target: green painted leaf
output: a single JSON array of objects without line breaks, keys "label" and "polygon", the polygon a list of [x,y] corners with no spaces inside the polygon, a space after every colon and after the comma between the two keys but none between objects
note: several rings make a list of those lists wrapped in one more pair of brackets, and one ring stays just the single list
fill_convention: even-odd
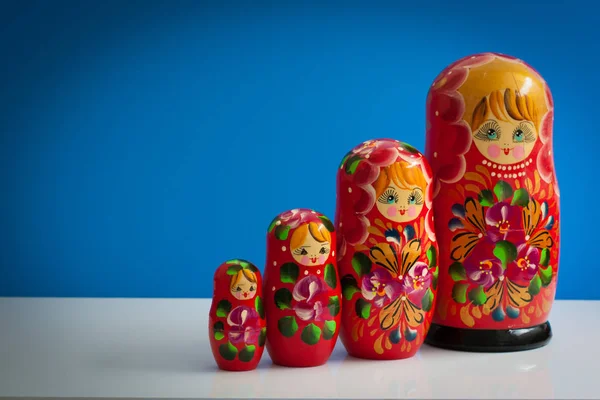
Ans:
[{"label": "green painted leaf", "polygon": [[299,273],[299,269],[297,265],[293,262],[289,262],[282,265],[280,269],[280,278],[281,282],[286,283],[295,283],[298,277]]},{"label": "green painted leaf", "polygon": [[347,174],[354,174],[359,164],[362,160],[359,156],[354,155],[347,160],[345,170]]},{"label": "green painted leaf", "polygon": [[286,288],[279,288],[275,293],[274,297],[275,303],[278,308],[282,310],[289,309],[291,309],[292,295],[292,293]]},{"label": "green painted leaf", "polygon": [[425,294],[422,301],[422,307],[423,311],[428,312],[432,308],[434,297],[433,292],[429,289],[428,289]]},{"label": "green painted leaf", "polygon": [[277,217],[273,219],[268,228],[268,233],[271,233],[275,227],[278,220],[278,217]]},{"label": "green painted leaf", "polygon": [[478,305],[476,306],[482,305],[486,302],[487,298],[487,297],[484,290],[483,290],[482,286],[477,286],[469,291],[469,298],[472,302],[473,304]]},{"label": "green painted leaf", "polygon": [[242,267],[238,265],[236,265],[228,267],[227,271],[227,275],[236,275],[241,269],[242,271]]},{"label": "green painted leaf", "polygon": [[230,302],[226,300],[222,300],[217,304],[217,308],[216,315],[219,317],[227,317],[227,316],[231,310],[232,306]]},{"label": "green painted leaf", "polygon": [[258,343],[260,347],[263,347],[265,345],[266,339],[266,327],[264,327],[263,329],[262,327],[259,338],[259,343]]},{"label": "green painted leaf", "polygon": [[494,188],[494,192],[498,200],[499,201],[503,201],[511,197],[513,193],[512,187],[506,182],[504,181],[498,181]]},{"label": "green painted leaf", "polygon": [[529,201],[529,195],[526,189],[524,188],[520,188],[515,191],[513,197],[511,204],[514,205],[524,207],[528,205]]},{"label": "green painted leaf", "polygon": [[264,313],[263,302],[261,297],[257,295],[255,299],[255,306],[256,310],[261,318],[264,318]]},{"label": "green painted leaf", "polygon": [[333,320],[330,321],[325,321],[324,324],[323,333],[323,337],[326,341],[327,340],[331,339],[334,335],[336,330],[336,322]]},{"label": "green painted leaf", "polygon": [[332,222],[325,216],[322,215],[318,217],[322,222],[323,224],[329,232],[334,232],[335,230],[335,228]]},{"label": "green painted leaf", "polygon": [[449,268],[449,274],[450,274],[453,281],[462,281],[467,279],[466,272],[464,266],[459,262],[454,262]]},{"label": "green painted leaf", "polygon": [[549,249],[543,249],[541,253],[539,265],[544,267],[548,266],[550,259],[550,253]]},{"label": "green painted leaf", "polygon": [[278,324],[278,328],[282,335],[286,337],[291,337],[295,334],[298,329],[298,325],[294,316],[286,316],[279,319]]},{"label": "green painted leaf", "polygon": [[483,206],[491,206],[494,204],[494,200],[493,193],[491,190],[485,189],[481,191],[481,192],[478,196],[479,203]]},{"label": "green painted leaf", "polygon": [[548,268],[540,268],[539,272],[542,285],[542,286],[546,287],[547,286],[551,283],[553,276],[553,271],[551,266],[546,267]]},{"label": "green painted leaf", "polygon": [[345,275],[341,280],[342,291],[343,295],[346,300],[351,300],[352,296],[356,293],[361,291],[359,289],[355,278],[351,275]]},{"label": "green painted leaf", "polygon": [[355,309],[356,313],[359,318],[368,319],[370,315],[371,305],[370,303],[361,298],[358,298],[355,304]]},{"label": "green painted leaf", "polygon": [[431,268],[437,266],[437,253],[436,249],[434,245],[430,245],[428,249],[426,254],[429,262],[428,266]]},{"label": "green painted leaf", "polygon": [[534,278],[531,281],[529,287],[529,293],[534,296],[538,294],[540,291],[542,283],[541,278],[536,274]]},{"label": "green painted leaf", "polygon": [[335,317],[336,316],[337,316],[340,310],[340,301],[338,296],[337,295],[335,296],[331,296],[329,299],[328,308],[331,316]]},{"label": "green painted leaf", "polygon": [[355,271],[359,277],[369,273],[371,269],[372,263],[370,259],[366,254],[359,252],[354,254],[352,261],[352,265]]},{"label": "green painted leaf", "polygon": [[407,151],[411,153],[416,154],[419,152],[416,148],[409,144],[402,142],[401,143],[401,147],[405,149]]},{"label": "green painted leaf", "polygon": [[240,361],[245,362],[247,362],[251,361],[254,356],[255,350],[255,346],[253,345],[250,345],[246,346],[240,351],[239,356]]},{"label": "green painted leaf", "polygon": [[341,161],[340,165],[339,166],[340,169],[342,169],[344,165],[344,164],[349,157],[354,153],[350,152],[346,154]]},{"label": "green painted leaf", "polygon": [[285,240],[289,237],[288,236],[290,230],[290,227],[286,225],[278,225],[275,229],[275,237],[280,240]]},{"label": "green painted leaf", "polygon": [[312,323],[308,325],[303,329],[301,336],[302,341],[306,343],[307,344],[312,345],[317,344],[321,336],[321,329],[317,326]]},{"label": "green painted leaf", "polygon": [[512,262],[516,259],[517,255],[517,249],[514,244],[508,241],[503,240],[496,243],[493,253],[502,263],[503,268],[506,269],[508,264]]},{"label": "green painted leaf", "polygon": [[223,332],[221,331],[216,331],[215,333],[214,331],[214,336],[217,341],[218,341],[222,340],[225,336]]},{"label": "green painted leaf", "polygon": [[234,345],[229,342],[228,342],[219,346],[219,352],[222,357],[226,360],[230,361],[234,360],[237,354],[237,349]]},{"label": "green painted leaf", "polygon": [[333,264],[327,264],[324,270],[324,278],[326,283],[334,290],[337,286],[337,277],[336,270]]},{"label": "green painted leaf", "polygon": [[439,268],[440,267],[436,266],[432,274],[433,276],[432,285],[434,289],[437,289],[439,273]]},{"label": "green painted leaf", "polygon": [[452,290],[452,296],[455,301],[462,304],[466,303],[467,299],[466,298],[466,292],[469,285],[466,283],[455,283]]}]

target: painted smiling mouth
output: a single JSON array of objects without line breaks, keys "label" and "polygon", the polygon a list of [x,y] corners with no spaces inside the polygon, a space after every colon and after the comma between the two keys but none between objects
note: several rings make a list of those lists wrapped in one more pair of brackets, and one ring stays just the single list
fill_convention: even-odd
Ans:
[{"label": "painted smiling mouth", "polygon": [[510,148],[504,148],[502,149],[505,155],[509,155],[509,154],[512,149]]},{"label": "painted smiling mouth", "polygon": [[244,298],[247,298],[248,297],[248,293],[244,292],[243,294]]},{"label": "painted smiling mouth", "polygon": [[317,261],[317,257],[313,258],[310,258],[310,259],[312,263],[316,263]]},{"label": "painted smiling mouth", "polygon": [[404,215],[406,212],[406,210],[404,209],[398,209],[398,210],[400,214],[400,215]]}]

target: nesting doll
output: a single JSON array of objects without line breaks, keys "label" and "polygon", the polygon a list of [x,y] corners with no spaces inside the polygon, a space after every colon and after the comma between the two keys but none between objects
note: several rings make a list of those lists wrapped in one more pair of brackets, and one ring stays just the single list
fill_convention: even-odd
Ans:
[{"label": "nesting doll", "polygon": [[333,223],[325,216],[310,209],[294,209],[278,215],[269,226],[267,234],[267,251],[265,273],[265,308],[267,320],[267,349],[274,364],[292,367],[305,367],[322,365],[328,360],[337,340],[340,323],[340,303],[341,288],[337,271],[335,254],[336,238]]},{"label": "nesting doll", "polygon": [[226,262],[219,266],[214,275],[214,293],[209,315],[209,337],[213,355],[219,368],[234,371],[242,371],[255,369],[261,358],[266,340],[266,325],[263,305],[262,286],[260,271],[250,262],[244,260],[234,259]]},{"label": "nesting doll", "polygon": [[476,351],[508,351],[541,347],[551,339],[551,330],[547,319],[554,299],[559,257],[559,192],[554,168],[552,147],[553,101],[548,85],[532,67],[517,58],[494,53],[484,53],[466,57],[450,65],[435,79],[427,97],[427,136],[426,153],[435,177],[434,200],[435,226],[440,248],[439,300],[428,340],[430,344],[448,348]]},{"label": "nesting doll", "polygon": [[432,218],[432,173],[424,156],[411,145],[390,139],[368,140],[351,150],[343,159],[337,177],[336,230],[338,234],[338,263],[343,293],[341,339],[350,356],[371,359],[395,359],[408,358],[415,354],[423,342],[432,319],[437,283],[437,247]]}]

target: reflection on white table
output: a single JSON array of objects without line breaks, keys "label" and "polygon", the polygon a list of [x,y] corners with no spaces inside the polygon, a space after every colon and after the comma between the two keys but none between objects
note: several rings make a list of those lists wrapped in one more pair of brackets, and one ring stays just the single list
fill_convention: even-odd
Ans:
[{"label": "reflection on white table", "polygon": [[507,399],[512,398],[565,399],[600,398],[597,367],[600,356],[597,337],[600,330],[600,302],[578,301],[559,301],[555,303],[550,319],[554,333],[551,343],[546,347],[524,352],[490,354],[447,351],[424,345],[414,358],[394,361],[368,361],[349,357],[339,341],[329,362],[321,367],[292,369],[273,365],[266,350],[257,369],[249,372],[225,372],[217,369],[209,347],[207,318],[210,300],[202,299],[44,299],[0,298],[0,397],[33,397],[56,398],[79,397],[115,398],[333,398],[364,399],[413,398]]}]

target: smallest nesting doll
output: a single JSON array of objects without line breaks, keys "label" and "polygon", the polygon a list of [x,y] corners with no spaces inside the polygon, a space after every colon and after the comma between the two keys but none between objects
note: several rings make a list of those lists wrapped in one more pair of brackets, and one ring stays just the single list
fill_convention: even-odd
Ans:
[{"label": "smallest nesting doll", "polygon": [[219,369],[234,371],[243,371],[255,369],[261,359],[266,339],[266,324],[263,306],[262,289],[262,281],[260,272],[256,266],[245,260],[236,259],[225,262],[218,267],[214,276],[214,292],[209,317],[209,337],[213,354]]},{"label": "smallest nesting doll", "polygon": [[336,246],[334,226],[326,216],[309,209],[294,209],[278,215],[269,226],[267,236],[267,251],[265,273],[265,308],[267,319],[267,350],[274,364],[291,367],[308,367],[322,365],[328,360],[335,346],[338,336],[340,324],[340,305],[341,287],[338,274],[335,253]]}]

